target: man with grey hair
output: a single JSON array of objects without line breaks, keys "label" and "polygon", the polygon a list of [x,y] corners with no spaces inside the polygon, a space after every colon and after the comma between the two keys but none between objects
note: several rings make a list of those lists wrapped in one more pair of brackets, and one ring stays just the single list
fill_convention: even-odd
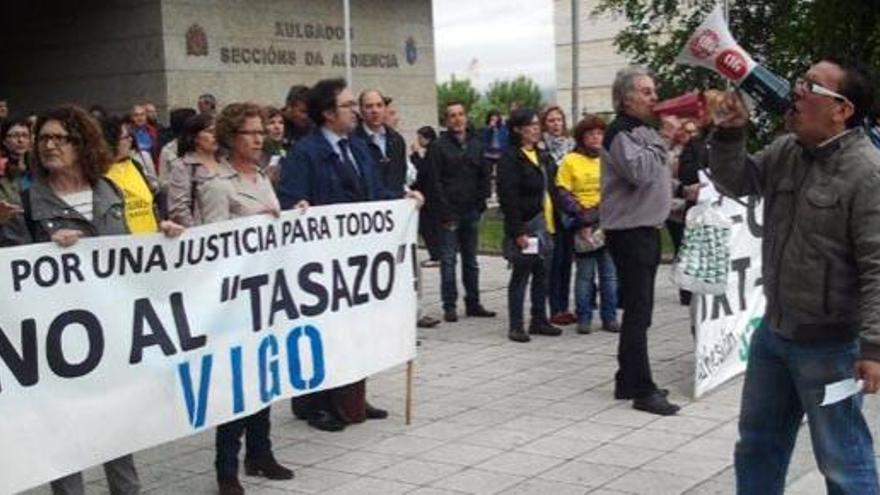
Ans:
[{"label": "man with grey hair", "polygon": [[667,166],[668,145],[674,130],[665,125],[663,135],[650,125],[656,118],[653,110],[657,97],[653,74],[644,68],[630,67],[618,71],[612,89],[612,95],[616,116],[606,131],[601,152],[601,176],[602,198],[600,205],[600,222],[606,234],[607,244],[617,269],[623,312],[618,349],[618,370],[615,377],[615,399],[633,399],[633,408],[660,415],[673,415],[681,408],[667,401],[667,391],[657,387],[652,378],[647,346],[647,331],[651,324],[653,308],[655,279],[661,256],[660,229],[670,212],[672,195],[670,171]]}]

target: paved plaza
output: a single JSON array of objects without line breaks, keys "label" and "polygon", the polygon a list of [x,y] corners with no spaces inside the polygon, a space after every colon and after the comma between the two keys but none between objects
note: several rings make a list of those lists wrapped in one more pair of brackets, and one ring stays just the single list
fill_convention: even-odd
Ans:
[{"label": "paved plaza", "polygon": [[[655,381],[670,390],[671,400],[684,406],[677,417],[660,417],[633,410],[629,402],[612,399],[617,337],[604,332],[578,336],[570,325],[562,337],[536,337],[528,344],[516,344],[506,339],[506,284],[509,273],[502,258],[482,257],[483,302],[487,308],[499,311],[499,319],[466,319],[419,332],[422,343],[416,364],[415,414],[412,426],[404,426],[405,373],[402,366],[369,379],[368,396],[373,404],[390,409],[391,419],[350,426],[342,433],[318,432],[292,417],[287,400],[274,405],[272,436],[276,458],[296,471],[292,481],[277,482],[241,475],[248,494],[319,493],[361,495],[491,493],[565,495],[570,494],[726,494],[735,492],[732,462],[741,380],[734,380],[699,401],[691,400],[693,363],[692,344],[686,309],[678,305],[676,292],[669,282],[668,267],[661,268],[657,286],[657,305],[649,342]],[[194,495],[215,493],[213,429],[201,434],[135,454],[145,493]],[[801,432],[789,475],[789,494],[825,494],[824,483],[815,466],[805,425]],[[439,315],[439,270],[426,270],[423,306],[432,315]],[[108,493],[102,471],[98,468],[87,471],[89,493]],[[874,396],[866,400],[867,417],[876,436],[880,406]],[[47,486],[26,493],[49,494]]]}]

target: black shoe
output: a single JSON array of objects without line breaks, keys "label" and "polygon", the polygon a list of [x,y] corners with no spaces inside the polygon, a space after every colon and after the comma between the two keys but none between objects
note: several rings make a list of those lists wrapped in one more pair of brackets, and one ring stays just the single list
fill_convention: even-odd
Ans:
[{"label": "black shoe", "polygon": [[[615,388],[614,398],[618,400],[626,400],[635,399],[635,395],[632,393],[623,393],[616,389]],[[669,390],[664,388],[659,388],[654,392],[660,394],[664,398],[668,397]]]},{"label": "black shoe", "polygon": [[610,321],[608,322],[603,322],[602,326],[602,330],[607,332],[614,333],[620,333],[620,324],[616,321]]},{"label": "black shoe", "polygon": [[218,487],[220,495],[244,495],[245,492],[243,487],[237,479],[218,479]]},{"label": "black shoe", "polygon": [[365,403],[365,409],[366,419],[386,419],[388,416],[388,411],[374,407],[368,402]]},{"label": "black shoe", "polygon": [[453,308],[452,310],[444,310],[444,315],[443,317],[444,321],[449,322],[456,322],[458,321],[458,317],[456,312]]},{"label": "black shoe", "polygon": [[291,399],[291,411],[296,418],[300,420],[307,420],[309,416],[308,409],[308,403],[300,398],[296,397]]},{"label": "black shoe", "polygon": [[546,321],[532,321],[529,326],[528,333],[533,335],[554,336],[560,336],[562,333],[562,329],[558,327],[552,325]]},{"label": "black shoe", "polygon": [[508,337],[511,341],[522,343],[526,343],[530,341],[530,337],[523,328],[517,327],[509,330]]},{"label": "black shoe", "polygon": [[422,328],[432,328],[439,324],[440,324],[440,320],[431,316],[426,315],[418,319],[417,323],[417,327]]},{"label": "black shoe", "polygon": [[645,397],[636,399],[633,402],[633,408],[639,410],[659,415],[666,416],[674,415],[680,410],[680,406],[670,403],[658,390]]},{"label": "black shoe", "polygon": [[471,317],[496,317],[496,312],[488,310],[481,306],[477,306],[472,308],[468,308],[466,311],[466,316]]},{"label": "black shoe", "polygon": [[336,432],[344,430],[347,425],[327,411],[322,410],[318,410],[313,412],[308,420],[308,424],[312,427],[321,431]]},{"label": "black shoe", "polygon": [[271,480],[288,480],[294,477],[293,471],[281,465],[271,456],[260,459],[245,459],[245,473],[249,476],[262,476]]}]

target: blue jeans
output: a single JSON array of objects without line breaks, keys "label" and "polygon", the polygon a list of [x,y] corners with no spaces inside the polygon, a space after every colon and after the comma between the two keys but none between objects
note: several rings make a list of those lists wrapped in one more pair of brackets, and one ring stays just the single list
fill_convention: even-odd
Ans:
[{"label": "blue jeans", "polygon": [[443,226],[441,228],[441,296],[444,310],[455,310],[458,297],[456,278],[456,266],[457,256],[460,252],[462,264],[462,280],[465,292],[465,304],[467,309],[476,309],[479,305],[479,266],[477,260],[480,214],[475,211],[461,216],[453,227]]},{"label": "blue jeans", "polygon": [[786,474],[802,416],[807,415],[813,448],[819,468],[826,480],[827,494],[880,494],[871,435],[861,411],[862,398],[860,394],[822,408],[825,385],[853,377],[854,364],[858,354],[857,342],[803,345],[783,338],[763,324],[752,337],[748,364],[741,402],[741,411],[739,423],[740,438],[734,451],[738,494],[783,494]]},{"label": "blue jeans", "polygon": [[587,324],[591,322],[592,317],[595,286],[593,282],[598,271],[600,299],[600,315],[603,322],[617,321],[617,276],[613,261],[607,248],[602,248],[589,253],[580,254],[575,257],[575,262],[577,269],[575,280],[575,298],[578,323]]}]

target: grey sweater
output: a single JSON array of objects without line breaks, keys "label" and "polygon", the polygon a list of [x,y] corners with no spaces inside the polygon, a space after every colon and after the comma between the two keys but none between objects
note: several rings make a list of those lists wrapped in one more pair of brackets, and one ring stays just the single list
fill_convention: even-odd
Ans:
[{"label": "grey sweater", "polygon": [[663,224],[670,212],[672,201],[671,175],[667,163],[667,146],[657,131],[639,120],[626,115],[619,115],[608,128],[601,153],[601,182],[600,225],[607,230],[619,230],[643,227],[655,227]]}]

